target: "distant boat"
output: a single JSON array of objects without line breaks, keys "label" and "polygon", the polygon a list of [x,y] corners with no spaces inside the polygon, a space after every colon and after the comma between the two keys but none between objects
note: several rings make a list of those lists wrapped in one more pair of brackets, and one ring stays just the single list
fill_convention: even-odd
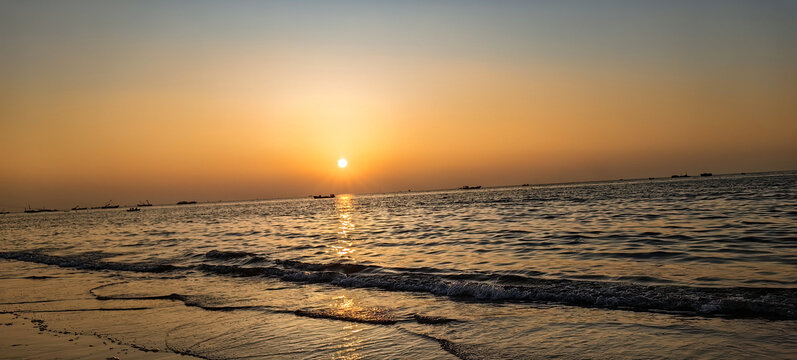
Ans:
[{"label": "distant boat", "polygon": [[527,187],[531,185],[529,184],[523,184],[520,186],[525,187]]},{"label": "distant boat", "polygon": [[130,212],[136,212],[141,210],[140,208],[136,207],[131,207],[133,208],[129,208],[125,211]]},{"label": "distant boat", "polygon": [[479,189],[483,186],[469,186],[465,185],[467,186],[463,186],[459,189],[466,190]]},{"label": "distant boat", "polygon": [[152,206],[154,205],[150,203],[147,199],[145,203],[140,203],[136,205],[139,207],[147,207]]},{"label": "distant boat", "polygon": [[700,176],[703,177],[708,177],[713,176],[713,174],[709,172],[705,172],[707,173],[701,173]]},{"label": "distant boat", "polygon": [[70,210],[76,211],[81,210],[85,210],[88,208],[86,207],[81,207],[78,205],[77,205]]},{"label": "distant boat", "polygon": [[327,195],[313,195],[313,198],[316,199],[322,199],[331,198],[335,198],[335,194],[331,194]]},{"label": "distant boat", "polygon": [[108,202],[102,206],[98,207],[92,207],[92,209],[112,209],[119,208],[119,205],[114,205],[113,206],[112,201],[110,201]]},{"label": "distant boat", "polygon": [[652,177],[647,178],[650,180],[654,180],[656,178]]},{"label": "distant boat", "polygon": [[4,214],[8,214],[9,212],[4,210],[0,210],[0,215]]},{"label": "distant boat", "polygon": [[677,175],[672,175],[671,178],[686,178],[691,177],[687,174],[679,175],[675,174]]},{"label": "distant boat", "polygon": [[56,212],[59,210],[53,209],[42,208],[36,209],[32,209],[28,204],[28,207],[23,211],[26,213],[30,213],[49,212]]},{"label": "distant boat", "polygon": [[195,204],[198,202],[194,201],[180,201],[175,204],[180,205],[184,205]]}]

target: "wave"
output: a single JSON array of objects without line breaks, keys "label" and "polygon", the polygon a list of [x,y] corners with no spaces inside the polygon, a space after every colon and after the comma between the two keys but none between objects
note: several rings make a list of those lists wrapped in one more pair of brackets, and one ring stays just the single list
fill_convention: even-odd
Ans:
[{"label": "wave", "polygon": [[[160,263],[119,263],[102,260],[112,255],[96,253],[61,256],[50,255],[36,251],[0,252],[1,258],[83,269],[146,272],[193,270],[209,274],[242,277],[269,277],[298,283],[322,283],[345,288],[373,288],[391,291],[422,292],[461,300],[485,302],[514,302],[547,303],[573,306],[651,312],[667,312],[691,315],[751,318],[766,318],[776,320],[797,320],[797,288],[756,288],[752,287],[712,288],[669,285],[642,285],[633,283],[580,280],[561,280],[498,274],[433,274],[403,271],[397,272],[371,265],[332,263],[326,264],[308,263],[292,260],[274,260],[255,266],[230,265],[204,262],[197,265],[178,266]],[[255,256],[255,254],[236,254],[236,258]],[[314,313],[304,313],[300,315],[310,316]]]},{"label": "wave", "polygon": [[205,258],[218,259],[234,259],[254,256],[254,254],[242,251],[228,251],[212,250],[204,254]]},{"label": "wave", "polygon": [[360,309],[357,311],[353,311],[338,309],[329,309],[307,310],[302,309],[296,310],[293,313],[298,316],[355,322],[385,325],[391,325],[397,323],[399,320],[393,317],[391,313],[380,308],[373,308],[371,309]]},{"label": "wave", "polygon": [[24,251],[0,252],[0,258],[36,263],[87,270],[106,270],[157,273],[173,271],[179,269],[179,267],[168,264],[153,262],[127,263],[113,262],[104,261],[103,259],[118,255],[98,252],[90,252],[71,255],[49,255],[39,251],[34,250],[32,251]]},{"label": "wave", "polygon": [[530,359],[537,358],[525,352],[510,351],[512,349],[505,349],[484,345],[479,345],[457,342],[423,333],[418,333],[407,330],[403,330],[413,335],[437,342],[441,348],[458,358],[464,360],[473,360],[524,359]]},{"label": "wave", "polygon": [[150,310],[155,308],[149,307],[130,307],[126,308],[79,308],[75,309],[71,308],[63,309],[48,309],[26,310],[16,310],[5,312],[3,313],[54,313],[77,312],[88,312],[121,311],[129,311]]},{"label": "wave", "polygon": [[386,307],[362,307],[340,308],[304,309],[291,309],[277,308],[265,305],[214,305],[216,299],[212,297],[203,295],[190,295],[174,293],[163,295],[106,295],[98,294],[96,290],[125,283],[118,282],[103,285],[90,289],[89,293],[96,299],[101,301],[118,300],[122,301],[129,300],[166,300],[179,301],[187,306],[196,307],[210,311],[237,311],[242,310],[292,314],[297,316],[383,325],[391,325],[399,322],[412,321],[422,324],[428,324],[435,325],[456,322],[461,322],[461,320],[422,314],[413,314],[405,316],[396,316],[394,310]]},{"label": "wave", "polygon": [[454,319],[437,316],[424,315],[418,314],[413,314],[413,318],[417,323],[422,324],[445,324],[455,322],[461,322],[461,320]]}]

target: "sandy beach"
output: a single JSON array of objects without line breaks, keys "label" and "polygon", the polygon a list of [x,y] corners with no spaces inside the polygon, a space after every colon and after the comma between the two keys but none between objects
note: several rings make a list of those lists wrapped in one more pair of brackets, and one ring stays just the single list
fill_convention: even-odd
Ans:
[{"label": "sandy beach", "polygon": [[129,312],[133,309],[147,307],[146,304],[134,306],[114,306],[97,301],[87,290],[110,279],[105,274],[92,274],[82,278],[73,272],[26,265],[18,262],[3,261],[0,265],[0,345],[0,359],[169,359],[192,358],[155,347],[147,348],[106,331],[101,330],[115,323],[120,326],[139,326],[130,318],[118,317],[113,313]]},{"label": "sandy beach", "polygon": [[93,360],[122,359],[190,359],[194,358],[169,352],[159,352],[145,351],[125,344],[121,344],[110,338],[92,334],[82,334],[64,330],[50,329],[45,322],[30,314],[21,315],[5,313],[0,315],[0,348],[4,349],[0,354],[0,359],[89,359]]}]

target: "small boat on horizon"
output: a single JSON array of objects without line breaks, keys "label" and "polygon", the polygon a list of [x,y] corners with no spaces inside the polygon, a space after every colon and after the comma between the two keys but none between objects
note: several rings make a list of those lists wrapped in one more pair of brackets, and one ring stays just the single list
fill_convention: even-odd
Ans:
[{"label": "small boat on horizon", "polygon": [[713,174],[709,172],[705,172],[707,173],[701,173],[700,176],[703,177],[708,177],[713,176]]},{"label": "small boat on horizon", "polygon": [[335,198],[335,194],[331,194],[327,195],[313,195],[313,198],[316,199],[322,199],[331,198]]},{"label": "small boat on horizon", "polygon": [[130,212],[136,212],[141,210],[140,208],[136,207],[131,207],[133,208],[129,208],[125,211]]},{"label": "small boat on horizon", "polygon": [[113,205],[111,200],[110,199],[107,203],[102,206],[96,207],[92,207],[92,209],[113,209],[121,207],[118,205]]},{"label": "small boat on horizon", "polygon": [[672,175],[671,178],[686,178],[691,177],[687,174],[679,175],[675,174],[677,175]]},{"label": "small boat on horizon", "polygon": [[146,200],[146,202],[137,204],[138,207],[147,207],[152,206],[154,205],[150,203],[149,200]]},{"label": "small boat on horizon", "polygon": [[194,201],[180,201],[175,204],[177,205],[184,205],[195,204],[198,202]]},{"label": "small boat on horizon", "polygon": [[469,186],[465,185],[467,186],[463,186],[459,189],[465,190],[480,189],[482,187],[481,185],[477,186]]},{"label": "small boat on horizon", "polygon": [[33,209],[28,205],[26,209],[23,211],[26,213],[31,213],[50,212],[56,212],[59,210],[53,209],[41,208],[37,209]]}]

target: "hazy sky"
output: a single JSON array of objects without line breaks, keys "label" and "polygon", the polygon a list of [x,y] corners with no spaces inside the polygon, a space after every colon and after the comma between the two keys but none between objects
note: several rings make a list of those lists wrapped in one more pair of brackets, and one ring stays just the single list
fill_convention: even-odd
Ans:
[{"label": "hazy sky", "polygon": [[[457,187],[465,184],[498,185],[691,174],[796,169],[797,160],[797,1],[225,1],[0,1],[0,208],[92,206],[111,199],[123,205],[146,199],[159,204],[183,199],[222,200],[303,196],[314,193],[347,192],[358,193]],[[340,156],[349,159],[349,168],[339,169],[335,164]]]}]

